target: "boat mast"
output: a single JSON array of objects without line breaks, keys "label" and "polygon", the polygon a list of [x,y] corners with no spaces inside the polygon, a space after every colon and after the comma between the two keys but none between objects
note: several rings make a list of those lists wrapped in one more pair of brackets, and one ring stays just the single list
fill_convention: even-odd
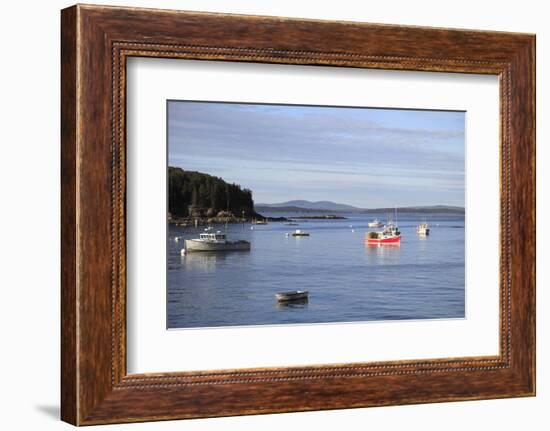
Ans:
[{"label": "boat mast", "polygon": [[229,207],[229,189],[227,185],[226,186],[226,212],[225,233],[227,234],[228,221]]}]

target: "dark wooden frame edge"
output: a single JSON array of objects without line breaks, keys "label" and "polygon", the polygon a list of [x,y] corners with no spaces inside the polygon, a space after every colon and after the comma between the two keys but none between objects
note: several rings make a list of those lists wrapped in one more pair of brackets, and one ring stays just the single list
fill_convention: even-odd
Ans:
[{"label": "dark wooden frame edge", "polygon": [[[535,395],[535,35],[354,23],[96,6],[77,5],[62,11],[61,44],[62,53],[61,134],[62,239],[61,414],[64,421],[77,425],[329,409],[525,396]],[[442,358],[429,360],[256,369],[126,375],[125,324],[125,136],[126,58],[136,56],[408,70],[494,74],[500,76],[501,132],[501,302],[500,355],[493,357]]]}]

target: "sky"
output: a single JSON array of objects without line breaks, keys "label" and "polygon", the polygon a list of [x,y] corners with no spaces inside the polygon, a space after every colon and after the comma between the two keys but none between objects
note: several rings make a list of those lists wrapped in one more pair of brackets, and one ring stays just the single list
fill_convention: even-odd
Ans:
[{"label": "sky", "polygon": [[465,112],[286,105],[177,101],[168,101],[168,165],[210,174],[252,190],[255,203],[276,203],[299,199],[314,201],[328,200],[364,208],[427,205],[445,205],[464,206],[465,194]]}]

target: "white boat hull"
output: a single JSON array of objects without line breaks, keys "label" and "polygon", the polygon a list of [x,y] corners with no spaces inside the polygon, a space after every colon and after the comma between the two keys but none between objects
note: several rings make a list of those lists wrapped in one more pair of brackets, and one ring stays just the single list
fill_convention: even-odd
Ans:
[{"label": "white boat hull", "polygon": [[241,241],[212,242],[191,239],[187,239],[189,240],[185,240],[185,246],[186,252],[217,251],[225,251],[244,250],[242,251],[250,250],[250,242],[241,240]]}]

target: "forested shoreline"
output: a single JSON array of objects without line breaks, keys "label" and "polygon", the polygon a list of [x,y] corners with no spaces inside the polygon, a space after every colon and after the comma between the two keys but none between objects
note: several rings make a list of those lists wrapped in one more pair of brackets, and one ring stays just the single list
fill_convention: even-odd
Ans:
[{"label": "forested shoreline", "polygon": [[229,183],[218,177],[195,171],[187,171],[178,167],[169,167],[168,176],[168,204],[170,216],[174,219],[185,218],[219,218],[225,221],[233,221],[228,219],[248,219],[262,217],[254,211],[254,204],[251,190],[244,188],[237,184]]}]

